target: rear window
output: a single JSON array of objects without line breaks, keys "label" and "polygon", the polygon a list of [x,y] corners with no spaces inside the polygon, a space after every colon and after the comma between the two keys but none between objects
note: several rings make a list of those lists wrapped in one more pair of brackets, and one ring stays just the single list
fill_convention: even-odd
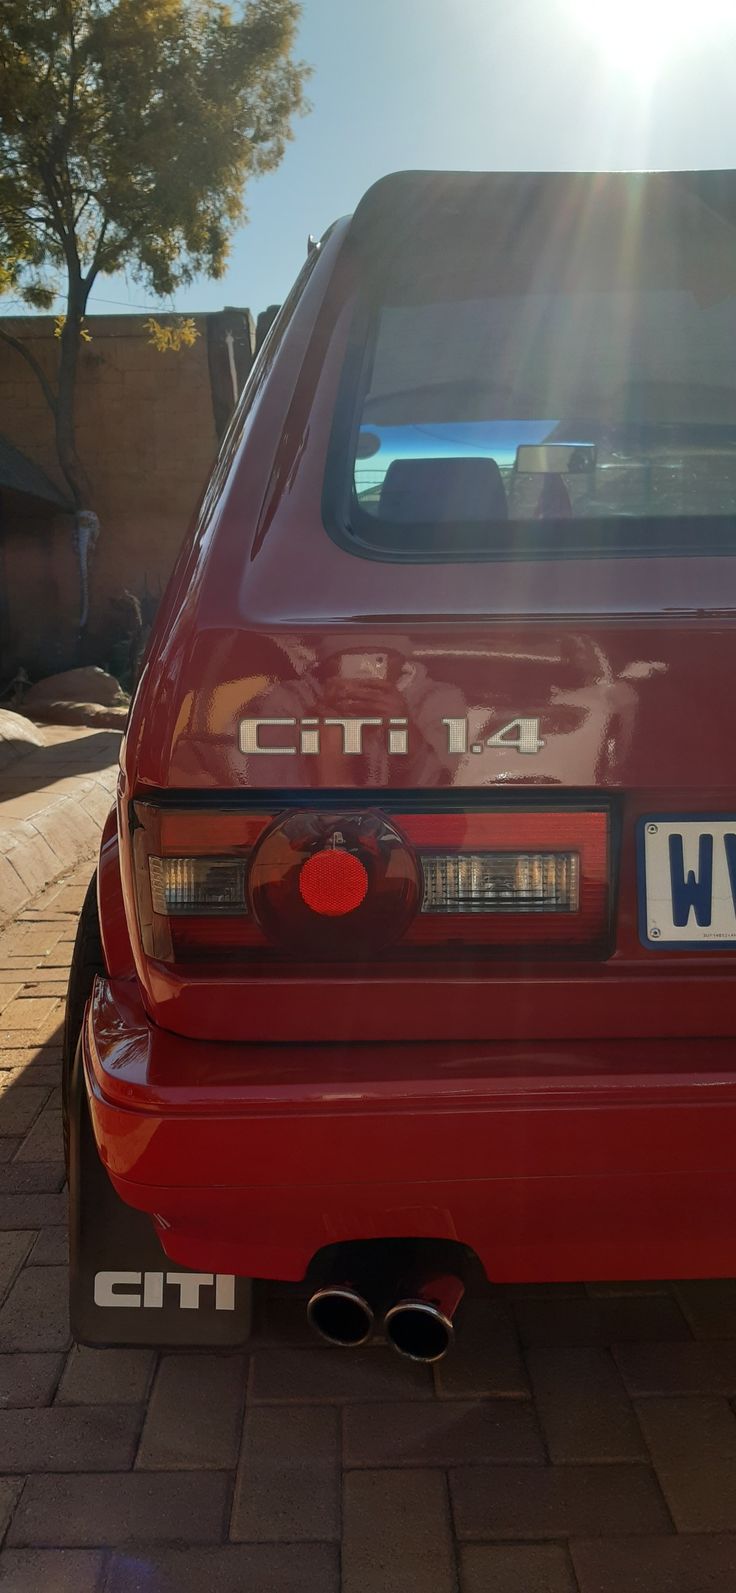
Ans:
[{"label": "rear window", "polygon": [[502,216],[483,233],[478,222],[421,257],[405,246],[363,294],[341,397],[342,417],[330,467],[341,477],[342,530],[365,550],[402,557],[573,553],[729,550],[736,542],[736,228],[692,196],[670,191],[642,216],[642,190],[637,190],[635,220],[625,190],[570,218],[564,234],[548,210],[505,229]]}]

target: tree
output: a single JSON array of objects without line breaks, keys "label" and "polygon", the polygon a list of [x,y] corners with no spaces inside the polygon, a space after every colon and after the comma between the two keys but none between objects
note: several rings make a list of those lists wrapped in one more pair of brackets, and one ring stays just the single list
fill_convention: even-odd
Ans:
[{"label": "tree", "polygon": [[279,165],[295,114],[305,109],[304,84],[309,70],[292,56],[301,6],[297,0],[249,0],[233,9],[215,0],[0,0],[0,282],[34,308],[48,309],[61,282],[67,307],[60,324],[57,378],[50,380],[28,347],[0,327],[0,334],[33,368],[53,418],[58,458],[80,529],[91,507],[89,482],[75,443],[75,400],[79,351],[89,294],[97,277],[124,269],[163,298],[202,273],[215,278],[223,273],[232,232],[245,221],[244,191],[248,180]]}]

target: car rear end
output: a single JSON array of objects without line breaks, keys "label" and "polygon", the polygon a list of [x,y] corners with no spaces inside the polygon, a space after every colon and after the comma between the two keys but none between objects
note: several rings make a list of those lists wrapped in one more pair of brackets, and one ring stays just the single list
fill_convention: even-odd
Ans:
[{"label": "car rear end", "polygon": [[380,183],[313,256],[262,353],[166,599],[125,741],[116,837],[99,894],[106,967],[87,1012],[82,1057],[95,1143],[118,1197],[149,1215],[168,1258],[201,1272],[300,1279],[324,1247],[378,1240],[439,1241],[474,1251],[492,1280],[726,1274],[736,1267],[734,964],[736,945],[736,756],[727,709],[734,654],[736,435],[734,185],[729,175],[405,175]]}]

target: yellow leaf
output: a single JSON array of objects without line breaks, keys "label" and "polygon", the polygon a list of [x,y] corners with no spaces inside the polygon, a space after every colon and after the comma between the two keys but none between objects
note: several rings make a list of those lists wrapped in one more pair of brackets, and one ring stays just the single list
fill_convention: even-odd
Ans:
[{"label": "yellow leaf", "polygon": [[148,342],[160,352],[180,352],[182,348],[193,346],[200,334],[192,317],[181,317],[167,324],[162,324],[151,316],[144,324],[150,335]]}]

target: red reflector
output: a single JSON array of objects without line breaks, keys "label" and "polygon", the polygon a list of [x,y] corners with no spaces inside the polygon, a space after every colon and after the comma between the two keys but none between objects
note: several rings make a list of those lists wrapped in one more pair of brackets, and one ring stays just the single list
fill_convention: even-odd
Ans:
[{"label": "red reflector", "polygon": [[417,862],[399,829],[377,810],[347,811],[296,810],[277,820],[254,848],[248,871],[248,897],[253,920],[274,945],[291,953],[316,958],[354,959],[378,955],[400,938],[420,906],[421,879]]},{"label": "red reflector", "polygon": [[302,899],[316,913],[327,916],[341,916],[354,911],[365,898],[368,887],[368,876],[365,866],[354,854],[336,849],[326,849],[314,854],[303,865],[299,874],[299,888]]}]

